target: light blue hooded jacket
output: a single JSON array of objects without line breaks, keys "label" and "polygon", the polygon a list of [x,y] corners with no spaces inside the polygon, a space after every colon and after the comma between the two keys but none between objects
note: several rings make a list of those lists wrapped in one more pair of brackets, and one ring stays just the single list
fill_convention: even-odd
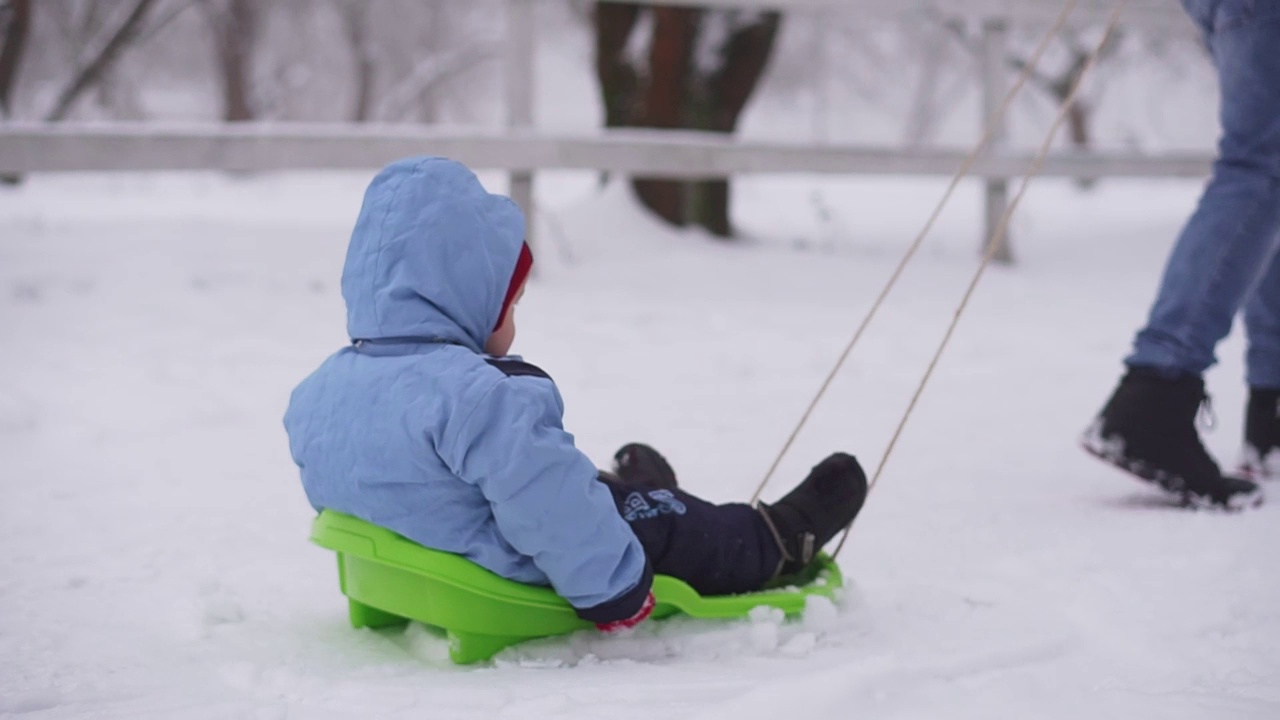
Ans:
[{"label": "light blue hooded jacket", "polygon": [[508,198],[487,193],[472,172],[460,164],[440,158],[410,158],[382,169],[369,186],[349,246],[341,283],[353,345],[332,355],[294,390],[284,419],[292,455],[313,508],[344,512],[392,530],[427,547],[460,554],[506,578],[530,584],[549,584],[587,619],[605,623],[635,614],[648,592],[652,573],[638,540],[617,511],[610,490],[598,480],[596,468],[562,427],[563,402],[552,380],[539,372],[507,374],[502,367],[532,368],[521,363],[490,362],[481,350],[495,326],[524,241],[524,217]]}]

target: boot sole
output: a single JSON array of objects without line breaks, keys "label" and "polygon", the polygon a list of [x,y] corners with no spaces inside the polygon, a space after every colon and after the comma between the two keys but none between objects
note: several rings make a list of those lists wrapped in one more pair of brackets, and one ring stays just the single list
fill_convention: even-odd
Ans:
[{"label": "boot sole", "polygon": [[[1268,483],[1274,483],[1280,480],[1280,472],[1277,472],[1275,468],[1268,469],[1266,465],[1247,459],[1238,462],[1236,472],[1237,476],[1254,482],[1259,484]],[[1244,455],[1248,453],[1241,453]]]},{"label": "boot sole", "polygon": [[1080,445],[1086,452],[1105,463],[1143,482],[1155,485],[1163,491],[1176,497],[1182,507],[1194,509],[1211,509],[1237,511],[1259,507],[1264,503],[1265,498],[1260,486],[1251,492],[1239,493],[1230,497],[1224,502],[1218,502],[1211,498],[1188,491],[1181,478],[1156,470],[1146,463],[1125,456],[1121,450],[1101,437],[1100,429],[1096,423],[1080,438]]},{"label": "boot sole", "polygon": [[1280,475],[1261,472],[1250,466],[1242,465],[1237,467],[1236,473],[1238,477],[1249,480],[1258,484],[1271,483],[1280,484]]}]

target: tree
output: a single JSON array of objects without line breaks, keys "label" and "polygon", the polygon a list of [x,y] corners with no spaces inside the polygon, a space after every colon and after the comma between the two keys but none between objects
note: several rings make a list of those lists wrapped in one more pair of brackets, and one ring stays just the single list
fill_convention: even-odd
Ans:
[{"label": "tree", "polygon": [[494,48],[485,43],[475,43],[455,49],[431,53],[419,59],[407,74],[389,90],[378,104],[373,117],[383,121],[400,120],[416,112],[420,121],[429,122],[434,119],[436,94],[441,85],[494,56]]},{"label": "tree", "polygon": [[[772,52],[781,23],[781,16],[777,13],[763,13],[746,22],[739,22],[736,15],[724,19],[732,24],[727,38],[719,49],[718,58],[706,71],[695,76],[692,104],[695,127],[728,134],[735,133],[741,114],[763,75]],[[717,179],[695,184],[691,189],[689,213],[691,221],[705,227],[718,237],[731,237],[732,231],[729,215],[730,192],[728,179]]]},{"label": "tree", "polygon": [[[758,85],[771,56],[781,21],[780,14],[663,6],[647,8],[631,3],[596,3],[593,14],[596,37],[596,71],[605,112],[605,127],[640,127],[670,129],[696,129],[729,134],[735,131],[743,109]],[[727,178],[694,183],[658,178],[635,178],[632,185],[642,203],[664,220],[676,225],[699,224],[719,237],[729,238],[734,234],[729,219],[730,187]],[[643,20],[651,30],[646,53],[638,65],[627,54]]]},{"label": "tree", "polygon": [[[0,7],[0,39],[3,43],[0,47],[0,117],[6,118],[10,116],[12,111],[12,95],[30,27],[30,0],[10,0]],[[0,176],[0,184],[9,185],[17,184],[21,179],[16,176],[5,174]]]},{"label": "tree", "polygon": [[64,120],[80,97],[99,82],[122,54],[141,34],[148,14],[156,3],[156,0],[137,0],[118,24],[102,33],[103,37],[96,39],[84,59],[79,64],[69,81],[58,94],[57,99],[44,120],[51,122]]},{"label": "tree", "polygon": [[909,52],[919,59],[919,73],[904,126],[903,141],[908,147],[919,147],[932,139],[947,114],[958,102],[970,84],[970,71],[958,66],[955,49],[948,43],[947,31],[938,24],[917,21],[904,26],[902,31],[909,40]]},{"label": "tree", "polygon": [[639,73],[626,56],[628,42],[638,22],[642,8],[638,5],[617,3],[597,3],[594,13],[596,48],[596,71],[604,106],[606,127],[623,127],[635,124],[640,108],[638,92],[640,85]]},{"label": "tree", "polygon": [[[1050,75],[1037,71],[1030,74],[1030,80],[1060,103],[1065,102],[1084,71],[1092,52],[1089,44],[1081,42],[1078,32],[1071,28],[1064,28],[1059,35],[1069,52],[1069,62],[1058,74]],[[1084,100],[1077,97],[1068,108],[1067,120],[1070,141],[1076,148],[1089,149],[1091,144],[1090,122],[1093,108]],[[1123,34],[1119,32],[1111,34],[1098,52],[1098,62],[1103,61],[1116,52]],[[1009,59],[1011,66],[1020,71],[1026,67],[1026,61],[1017,57]]]},{"label": "tree", "polygon": [[252,0],[206,0],[202,4],[212,31],[215,56],[220,75],[223,103],[223,119],[228,122],[250,121],[258,117],[252,95],[252,62],[259,30],[259,6]]},{"label": "tree", "polygon": [[[691,74],[691,64],[697,26],[702,12],[688,7],[659,7],[652,8],[654,23],[649,55],[647,83],[638,89],[640,93],[635,124],[643,127],[669,129],[686,127],[685,102]],[[685,184],[681,182],[649,179],[636,179],[634,188],[642,203],[669,222],[676,225],[686,225]]]},{"label": "tree", "polygon": [[354,68],[355,98],[350,115],[352,122],[367,122],[371,117],[376,69],[374,49],[370,36],[369,8],[366,0],[338,0],[338,8],[343,20],[344,33],[350,48]]},{"label": "tree", "polygon": [[[1090,45],[1081,41],[1079,34],[1074,28],[1066,27],[1061,30],[1058,36],[1067,51],[1067,62],[1055,72],[1034,68],[1028,76],[1028,83],[1061,105],[1066,101],[1073,87],[1078,81],[1092,53]],[[1092,108],[1084,98],[1077,96],[1067,109],[1068,136],[1072,145],[1085,151],[1091,147],[1092,135],[1091,130]],[[970,35],[964,23],[959,21],[946,21],[943,26],[968,50],[976,56],[981,53],[979,37]],[[1123,37],[1120,32],[1114,32],[1098,52],[1098,62],[1103,61],[1115,54]],[[1015,71],[1022,72],[1028,68],[1028,60],[1011,51],[1005,59],[1006,64]]]},{"label": "tree", "polygon": [[12,113],[12,96],[26,43],[30,30],[31,4],[30,0],[9,0],[0,6],[0,65],[0,117],[9,117]]}]

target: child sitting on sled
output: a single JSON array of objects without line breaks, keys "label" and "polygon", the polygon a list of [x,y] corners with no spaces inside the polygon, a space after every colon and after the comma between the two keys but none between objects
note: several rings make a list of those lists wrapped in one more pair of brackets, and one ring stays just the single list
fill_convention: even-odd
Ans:
[{"label": "child sitting on sled", "polygon": [[470,170],[442,158],[410,158],[393,163],[378,174],[368,188],[349,245],[341,283],[351,344],[328,358],[294,390],[285,418],[291,452],[312,507],[346,513],[389,529],[426,547],[457,553],[503,577],[530,584],[551,585],[585,619],[607,631],[636,625],[653,611],[652,574],[674,575],[705,595],[750,592],[805,569],[822,546],[853,520],[866,498],[866,475],[852,456],[837,453],[820,462],[800,485],[774,505],[710,504],[681,489],[668,463],[653,448],[631,443],[616,453],[612,472],[599,472],[562,427],[563,400],[545,371],[508,354],[515,335],[515,311],[532,264],[522,214],[508,198],[487,193]]}]

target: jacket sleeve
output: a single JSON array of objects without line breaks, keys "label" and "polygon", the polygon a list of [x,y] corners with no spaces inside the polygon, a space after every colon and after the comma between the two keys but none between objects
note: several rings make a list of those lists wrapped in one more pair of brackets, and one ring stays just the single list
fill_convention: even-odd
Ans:
[{"label": "jacket sleeve", "polygon": [[460,478],[479,487],[492,509],[500,532],[516,551],[528,556],[546,574],[555,590],[575,607],[580,617],[601,624],[633,616],[642,607],[652,583],[652,573],[642,548],[631,529],[619,515],[608,487],[597,481],[595,465],[574,446],[572,436],[563,429],[561,404],[553,384],[545,378],[507,377],[497,382],[441,439],[440,454]]}]

